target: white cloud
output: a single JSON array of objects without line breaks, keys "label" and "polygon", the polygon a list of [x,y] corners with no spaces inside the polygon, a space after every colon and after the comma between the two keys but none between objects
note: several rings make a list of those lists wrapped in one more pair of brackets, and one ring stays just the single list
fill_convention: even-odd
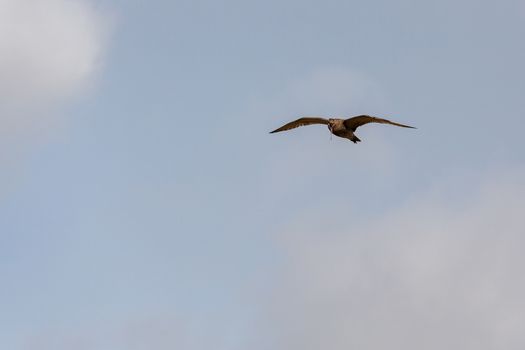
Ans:
[{"label": "white cloud", "polygon": [[0,176],[0,193],[9,188],[15,188],[22,177],[24,160],[28,151],[33,149],[51,134],[62,129],[67,119],[60,115],[60,108],[68,103],[91,83],[98,68],[104,45],[106,22],[101,14],[96,11],[88,0],[0,0],[0,163],[4,170]]},{"label": "white cloud", "polygon": [[87,86],[97,68],[103,46],[103,32],[104,24],[102,18],[87,1],[49,0],[0,0],[0,85],[0,122],[1,134],[3,138],[10,136],[18,137],[29,129],[40,128],[50,122],[54,108],[65,102]]},{"label": "white cloud", "polygon": [[514,174],[500,175],[488,180],[466,200],[454,203],[454,198],[464,198],[453,194],[447,186],[440,186],[435,190],[368,224],[360,225],[345,210],[318,212],[314,215],[303,215],[279,234],[286,257],[281,288],[274,291],[271,320],[271,329],[279,331],[276,340],[277,348],[288,349],[459,349],[523,349],[525,345],[525,256],[522,251],[525,244],[525,172],[519,170]]}]

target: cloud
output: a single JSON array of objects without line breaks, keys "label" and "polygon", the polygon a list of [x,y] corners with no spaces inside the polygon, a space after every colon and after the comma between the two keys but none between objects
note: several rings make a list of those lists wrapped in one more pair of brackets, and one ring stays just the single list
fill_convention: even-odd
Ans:
[{"label": "cloud", "polygon": [[279,242],[286,257],[280,287],[273,291],[269,320],[272,330],[277,330],[274,348],[291,349],[445,349],[523,349],[525,345],[525,256],[522,248],[525,244],[525,218],[522,211],[525,206],[525,172],[520,170],[488,178],[474,191],[468,195],[454,193],[448,185],[440,185],[434,190],[408,202],[384,216],[366,223],[341,210],[325,209],[312,215],[301,213],[296,221],[279,232]]},{"label": "cloud", "polygon": [[17,184],[23,176],[24,161],[28,153],[56,132],[62,130],[67,120],[60,111],[91,84],[98,69],[105,45],[105,37],[108,21],[86,0],[0,0],[0,82],[0,163],[4,170],[0,176],[0,197],[6,189],[17,188]]},{"label": "cloud", "polygon": [[32,129],[45,127],[55,115],[54,109],[65,103],[89,85],[98,67],[104,44],[104,20],[88,1],[46,0],[0,0],[0,82],[0,135],[4,139],[8,137],[13,140]]}]

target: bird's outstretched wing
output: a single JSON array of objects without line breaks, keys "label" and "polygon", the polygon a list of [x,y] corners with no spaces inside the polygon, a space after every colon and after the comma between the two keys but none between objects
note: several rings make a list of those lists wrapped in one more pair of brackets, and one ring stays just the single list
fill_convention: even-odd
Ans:
[{"label": "bird's outstretched wing", "polygon": [[385,119],[383,119],[367,115],[362,115],[354,117],[344,120],[344,124],[347,129],[354,131],[360,126],[370,123],[374,123],[389,124],[401,127],[410,128],[416,128],[414,127],[398,123]]},{"label": "bird's outstretched wing", "polygon": [[328,124],[328,120],[323,118],[317,117],[303,117],[291,122],[286,124],[279,128],[275,130],[270,132],[270,133],[274,133],[278,132],[285,131],[302,126],[304,126],[314,124],[322,124],[326,125]]}]

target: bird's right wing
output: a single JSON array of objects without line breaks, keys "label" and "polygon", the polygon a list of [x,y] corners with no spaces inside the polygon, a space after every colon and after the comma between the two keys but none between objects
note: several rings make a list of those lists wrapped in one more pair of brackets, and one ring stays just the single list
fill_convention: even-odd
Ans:
[{"label": "bird's right wing", "polygon": [[278,132],[285,131],[299,127],[314,124],[322,124],[326,125],[328,124],[328,120],[323,118],[317,117],[303,117],[291,122],[286,124],[279,128],[275,130],[270,132],[270,133],[274,133]]}]

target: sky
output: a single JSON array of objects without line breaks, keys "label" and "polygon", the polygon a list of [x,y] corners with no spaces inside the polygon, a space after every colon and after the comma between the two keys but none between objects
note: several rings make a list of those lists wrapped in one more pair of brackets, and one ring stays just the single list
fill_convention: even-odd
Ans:
[{"label": "sky", "polygon": [[[525,126],[525,2],[521,0],[483,1],[394,1],[292,0],[276,1],[0,0],[0,329],[0,348],[16,350],[279,349],[453,349],[523,349],[525,345],[525,215],[525,142],[521,134]],[[324,126],[311,126],[271,135],[267,132],[303,115],[346,117],[365,113],[416,126],[416,130],[371,124],[358,129],[359,145],[332,136]]]}]

